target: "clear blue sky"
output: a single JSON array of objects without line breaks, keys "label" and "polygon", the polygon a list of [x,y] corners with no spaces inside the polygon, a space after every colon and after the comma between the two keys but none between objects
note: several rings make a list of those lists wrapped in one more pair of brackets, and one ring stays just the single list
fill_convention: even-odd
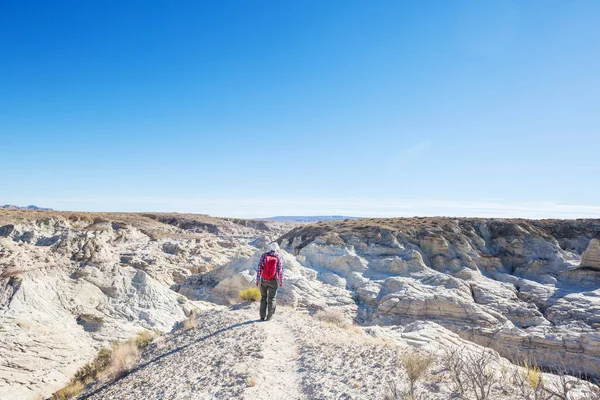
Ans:
[{"label": "clear blue sky", "polygon": [[68,210],[119,211],[183,211],[225,216],[246,216],[342,214],[369,216],[456,215],[558,217],[600,217],[600,1],[539,0],[523,1],[333,1],[40,1],[4,0],[0,4],[0,203],[33,204]]}]

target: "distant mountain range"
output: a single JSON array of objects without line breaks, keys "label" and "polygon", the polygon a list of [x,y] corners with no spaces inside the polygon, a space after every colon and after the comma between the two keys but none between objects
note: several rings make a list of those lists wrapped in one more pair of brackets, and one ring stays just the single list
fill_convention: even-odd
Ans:
[{"label": "distant mountain range", "polygon": [[259,220],[268,221],[288,222],[297,223],[308,223],[324,221],[341,220],[347,219],[354,220],[360,219],[359,217],[339,216],[332,216],[278,216],[266,218],[259,218]]},{"label": "distant mountain range", "polygon": [[4,205],[0,206],[0,209],[4,209],[23,210],[32,210],[45,211],[49,211],[53,209],[48,208],[44,208],[38,207],[34,205],[31,205],[23,207],[12,205],[6,204],[8,205]]}]

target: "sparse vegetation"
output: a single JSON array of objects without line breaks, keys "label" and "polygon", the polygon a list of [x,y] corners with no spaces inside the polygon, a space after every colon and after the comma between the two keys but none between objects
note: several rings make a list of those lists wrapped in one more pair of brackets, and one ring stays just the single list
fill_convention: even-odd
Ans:
[{"label": "sparse vegetation", "polygon": [[[565,366],[554,367],[551,371],[553,377],[549,378],[544,378],[540,368],[526,360],[520,366],[516,366],[513,375],[512,383],[515,385],[521,397],[527,400],[545,400],[549,399],[572,400],[577,399],[596,400],[600,400],[600,388],[589,381],[585,382],[582,376],[576,377],[570,374]],[[535,378],[539,373],[539,379]],[[579,392],[578,396],[574,392]]]},{"label": "sparse vegetation", "polygon": [[525,372],[527,381],[532,388],[536,388],[542,385],[543,378],[541,370],[538,366],[531,363],[526,359],[523,366],[525,368]]},{"label": "sparse vegetation", "polygon": [[344,314],[341,310],[318,310],[314,316],[318,319],[324,322],[344,328],[348,326],[349,324]]},{"label": "sparse vegetation", "polygon": [[183,323],[183,329],[187,331],[188,330],[194,329],[198,326],[197,313],[194,311],[192,311],[189,316]]},{"label": "sparse vegetation", "polygon": [[[546,379],[542,370],[536,363],[526,359],[519,364],[515,365],[503,363],[496,369],[495,362],[499,358],[487,348],[476,352],[467,352],[456,348],[447,351],[443,361],[450,377],[452,391],[457,398],[474,398],[478,400],[491,399],[493,390],[497,389],[502,391],[506,395],[511,395],[526,400],[573,400],[577,398],[595,400],[600,400],[600,388],[588,381],[587,387],[584,382],[569,374],[566,368],[555,368],[551,371],[554,376]],[[575,389],[580,389],[584,397],[573,397]]]},{"label": "sparse vegetation", "polygon": [[134,342],[136,346],[139,350],[143,350],[144,349],[157,337],[157,333],[147,330],[141,332],[134,338]]},{"label": "sparse vegetation", "polygon": [[392,379],[388,378],[386,382],[387,382],[387,392],[384,398],[384,400],[402,400],[406,397],[403,393],[398,386],[398,384]]},{"label": "sparse vegetation", "polygon": [[411,352],[401,354],[400,362],[406,372],[408,378],[409,384],[408,399],[415,399],[415,388],[416,384],[424,375],[427,370],[431,365],[435,359],[430,355],[425,353]]},{"label": "sparse vegetation", "polygon": [[79,369],[69,384],[55,393],[52,398],[58,400],[64,400],[73,398],[83,391],[87,385],[97,380],[115,379],[129,372],[137,363],[140,356],[140,352],[148,346],[157,336],[154,332],[145,330],[141,332],[136,336],[124,342],[117,342],[113,343],[110,349],[101,349],[94,360]]},{"label": "sparse vegetation", "polygon": [[451,380],[451,387],[455,394],[462,397],[468,393],[472,393],[476,400],[486,400],[491,398],[491,390],[499,386],[501,375],[497,374],[494,370],[493,362],[497,360],[496,354],[487,348],[482,348],[481,350],[468,352],[457,349],[448,350],[444,359],[444,363],[450,374]]},{"label": "sparse vegetation", "polygon": [[140,352],[135,342],[128,341],[115,347],[112,352],[111,362],[106,372],[108,373],[105,375],[111,379],[115,379],[123,376],[133,369],[139,360]]},{"label": "sparse vegetation", "polygon": [[254,301],[259,301],[261,298],[261,294],[259,289],[254,287],[255,288],[251,288],[240,290],[239,292],[239,296],[242,300],[251,301],[256,302]]},{"label": "sparse vegetation", "polygon": [[59,400],[67,400],[72,398],[80,394],[84,390],[85,386],[82,382],[78,381],[73,381],[73,382],[53,394],[52,399]]}]

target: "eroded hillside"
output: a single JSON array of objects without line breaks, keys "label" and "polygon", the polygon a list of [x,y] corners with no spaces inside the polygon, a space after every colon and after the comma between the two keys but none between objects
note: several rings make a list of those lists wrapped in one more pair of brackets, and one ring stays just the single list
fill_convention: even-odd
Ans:
[{"label": "eroded hillside", "polygon": [[600,376],[600,259],[599,254],[600,220],[545,220],[541,221],[425,218],[408,219],[368,220],[323,223],[294,229],[280,239],[280,243],[306,266],[317,270],[327,282],[354,291],[359,308],[357,318],[364,324],[394,325],[419,320],[434,321],[467,339],[492,347],[508,358],[515,359],[526,357],[548,367],[563,363],[571,370]]},{"label": "eroded hillside", "polygon": [[90,360],[100,348],[114,340],[127,338],[144,329],[170,331],[175,324],[185,318],[191,307],[184,297],[171,290],[172,286],[184,281],[188,276],[205,272],[239,258],[246,259],[257,250],[256,245],[277,237],[287,229],[282,224],[234,219],[221,219],[198,215],[164,214],[102,214],[0,210],[0,398],[30,398],[38,394],[48,395],[65,384],[81,365]]},{"label": "eroded hillside", "polygon": [[[572,372],[600,376],[600,263],[599,250],[600,224],[599,220],[546,221],[425,218],[409,218],[327,222],[297,227],[281,237],[278,241],[286,251],[284,256],[289,284],[281,290],[281,300],[291,305],[315,309],[338,307],[352,314],[355,320],[362,325],[396,326],[418,321],[431,321],[469,340],[492,348],[513,361],[533,360],[544,368],[563,365]],[[219,296],[231,295],[252,281],[258,254],[248,261],[232,263],[207,273],[200,283],[188,279],[181,290],[190,296],[219,302]]]},{"label": "eroded hillside", "polygon": [[[431,351],[443,343],[487,346],[513,362],[530,361],[549,369],[560,366],[577,375],[600,376],[600,220],[513,220],[436,218],[372,219],[323,222],[296,227],[270,222],[174,214],[102,214],[0,211],[0,395],[8,393],[24,397],[49,393],[66,383],[73,373],[111,340],[127,338],[144,329],[167,331],[188,316],[197,299],[226,306],[236,302],[238,291],[254,285],[256,265],[267,241],[278,239],[285,268],[285,282],[278,295],[280,304],[310,315],[325,310],[339,313],[373,337],[405,335],[402,344],[419,347],[426,343]],[[364,398],[383,391],[360,388],[361,373],[347,379],[359,385],[349,391],[332,379],[326,382],[313,381],[313,374],[294,372],[291,382],[306,396],[354,393],[348,398]],[[148,388],[140,389],[132,375],[122,387],[103,382],[101,392],[149,396]],[[321,356],[317,344],[299,348],[301,372],[310,370],[310,358]],[[224,393],[248,393],[243,387],[220,387]],[[182,354],[170,361],[168,351],[160,362],[183,364]],[[251,317],[245,312],[231,315],[239,324]],[[369,361],[367,356],[350,361],[356,368]],[[245,340],[229,332],[225,343]],[[248,379],[247,372],[239,372],[231,382]],[[260,335],[243,324],[245,335]],[[324,375],[342,373],[339,365]],[[213,333],[217,327],[205,325],[202,330]],[[193,379],[205,379],[200,367]],[[396,370],[386,369],[386,375],[393,377]],[[317,330],[307,336],[318,336],[324,333]],[[145,370],[144,380],[152,380]]]}]

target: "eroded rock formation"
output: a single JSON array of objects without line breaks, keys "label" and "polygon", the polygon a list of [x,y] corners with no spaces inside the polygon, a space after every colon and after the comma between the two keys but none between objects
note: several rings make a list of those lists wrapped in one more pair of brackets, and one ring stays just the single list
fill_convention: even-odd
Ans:
[{"label": "eroded rock formation", "polygon": [[114,340],[126,339],[145,329],[167,332],[188,314],[192,307],[186,298],[171,289],[188,276],[206,271],[237,258],[251,256],[257,249],[250,243],[261,237],[277,237],[281,231],[276,223],[266,224],[197,216],[153,214],[89,214],[46,212],[42,213],[0,210],[0,398],[33,398],[37,395],[47,396],[65,384],[80,366],[91,360],[99,349]]},{"label": "eroded rock formation", "polygon": [[[417,321],[431,321],[453,331],[465,339],[493,348],[514,361],[533,360],[543,366],[565,365],[573,372],[600,376],[600,273],[592,269],[596,255],[597,237],[600,232],[600,220],[548,221],[417,218],[409,219],[344,221],[314,224],[296,228],[280,238],[285,264],[289,266],[291,278],[282,291],[283,301],[301,302],[308,307],[355,307],[355,319],[364,325],[403,325]],[[213,300],[224,288],[230,294],[253,281],[258,252],[250,262],[229,264],[209,273],[207,277],[215,277],[212,290],[202,292]]]},{"label": "eroded rock formation", "polygon": [[436,332],[452,332],[464,340],[491,347],[514,362],[527,358],[543,366],[564,365],[573,372],[600,375],[600,271],[598,267],[600,220],[548,221],[423,218],[332,221],[292,227],[275,223],[172,214],[86,214],[47,212],[0,211],[0,397],[32,398],[36,393],[48,394],[68,381],[73,373],[111,340],[126,338],[145,328],[167,331],[190,312],[190,298],[226,304],[236,301],[238,290],[254,286],[256,264],[268,241],[278,238],[285,267],[285,283],[279,294],[279,304],[307,310],[339,310],[373,332],[406,331],[407,327],[425,324]]}]

